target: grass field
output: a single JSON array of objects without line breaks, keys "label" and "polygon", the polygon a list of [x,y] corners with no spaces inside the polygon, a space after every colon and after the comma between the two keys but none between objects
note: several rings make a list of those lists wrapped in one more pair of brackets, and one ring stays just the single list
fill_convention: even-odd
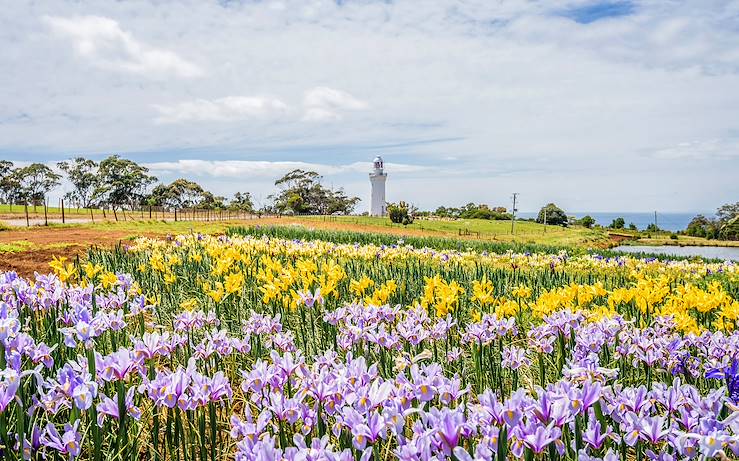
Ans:
[{"label": "grass field", "polygon": [[549,226],[527,221],[515,221],[515,234],[511,234],[511,221],[503,221],[472,219],[446,220],[417,219],[413,224],[406,226],[391,223],[388,218],[363,216],[335,216],[333,217],[299,217],[305,223],[320,223],[334,224],[336,228],[351,227],[355,230],[365,230],[375,232],[382,232],[392,228],[394,233],[401,231],[414,235],[422,235],[442,237],[460,237],[474,239],[508,242],[520,242],[555,245],[568,245],[594,247],[608,246],[609,240],[607,233],[602,230],[587,229],[579,226],[567,228],[556,226]]}]

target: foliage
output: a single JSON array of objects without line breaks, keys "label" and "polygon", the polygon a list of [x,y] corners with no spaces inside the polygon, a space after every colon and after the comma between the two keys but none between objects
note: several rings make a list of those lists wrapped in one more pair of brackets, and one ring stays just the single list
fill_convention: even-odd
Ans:
[{"label": "foliage", "polygon": [[729,222],[730,221],[739,215],[739,202],[731,204],[726,204],[719,207],[716,213],[717,218],[723,223]]},{"label": "foliage", "polygon": [[19,198],[20,184],[19,179],[13,167],[14,166],[12,162],[5,160],[0,160],[0,194],[3,200],[12,204]]},{"label": "foliage", "polygon": [[727,222],[721,226],[719,233],[719,238],[726,240],[739,240],[739,214],[732,219]]},{"label": "foliage", "polygon": [[688,225],[684,233],[689,236],[711,238],[715,238],[718,230],[718,223],[702,215],[698,215],[692,219]]},{"label": "foliage", "polygon": [[588,229],[592,228],[595,223],[596,223],[595,219],[590,216],[591,215],[585,215],[579,222],[582,226],[588,228]]},{"label": "foliage", "polygon": [[569,222],[566,213],[562,209],[558,207],[553,203],[550,203],[541,208],[536,221],[543,224],[556,225],[565,225]]},{"label": "foliage", "polygon": [[151,205],[177,209],[186,208],[190,208],[202,202],[204,198],[205,190],[198,184],[192,181],[180,178],[167,185],[163,184],[158,184],[152,191],[147,199],[147,203]]},{"label": "foliage", "polygon": [[93,199],[95,190],[98,186],[98,166],[96,162],[82,157],[77,157],[72,160],[58,163],[58,167],[66,173],[68,179],[75,189],[65,194],[65,197],[83,208],[91,208],[93,205]]},{"label": "foliage", "polygon": [[50,169],[47,165],[39,163],[33,163],[25,167],[16,169],[13,173],[18,186],[18,194],[20,199],[25,203],[42,204],[48,192],[59,185],[61,176]]},{"label": "foliage", "polygon": [[274,207],[279,213],[298,214],[347,214],[351,213],[359,201],[359,197],[348,197],[343,190],[332,190],[324,187],[321,183],[322,178],[317,172],[296,169],[289,172],[274,182],[281,189],[276,196],[271,197],[274,201]]},{"label": "foliage", "polygon": [[623,229],[625,225],[625,221],[623,217],[619,217],[614,219],[609,227],[609,228],[614,229]]},{"label": "foliage", "polygon": [[414,223],[415,215],[416,208],[403,201],[398,202],[400,203],[394,204],[392,203],[387,205],[387,211],[391,222],[398,224],[403,224],[404,226]]},{"label": "foliage", "polygon": [[204,191],[200,201],[197,205],[198,208],[209,210],[223,210],[227,208],[226,202],[226,198],[222,196],[217,196],[212,193],[208,191]]},{"label": "foliage", "polygon": [[250,192],[235,192],[233,199],[229,203],[228,208],[235,211],[254,212],[254,206],[252,198]]},{"label": "foliage", "polygon": [[124,159],[117,155],[112,155],[99,163],[99,181],[94,194],[95,199],[114,209],[127,206],[132,209],[138,204],[142,203],[146,195],[146,189],[156,181],[155,177],[149,175],[147,168],[128,159]]},{"label": "foliage", "polygon": [[511,216],[504,207],[498,207],[492,208],[486,204],[476,204],[471,202],[459,208],[439,206],[432,214],[438,217],[446,218],[500,220],[510,220]]}]

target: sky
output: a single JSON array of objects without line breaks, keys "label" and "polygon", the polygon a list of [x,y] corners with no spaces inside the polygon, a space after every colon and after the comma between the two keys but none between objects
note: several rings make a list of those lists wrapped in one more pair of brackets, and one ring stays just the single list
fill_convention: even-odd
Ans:
[{"label": "sky", "polygon": [[146,165],[162,182],[186,177],[223,196],[248,190],[261,205],[275,189],[274,181],[292,168],[312,169],[324,175],[324,183],[362,198],[358,211],[369,209],[371,160],[378,154],[386,161],[388,201],[408,201],[423,209],[478,202],[510,207],[512,192],[518,192],[519,210],[531,211],[551,201],[570,211],[712,211],[723,203],[739,201],[739,1],[702,0],[588,1],[580,0],[265,0],[259,1],[63,0],[4,2],[0,20],[0,159],[51,164],[80,155],[98,160],[115,153]]}]

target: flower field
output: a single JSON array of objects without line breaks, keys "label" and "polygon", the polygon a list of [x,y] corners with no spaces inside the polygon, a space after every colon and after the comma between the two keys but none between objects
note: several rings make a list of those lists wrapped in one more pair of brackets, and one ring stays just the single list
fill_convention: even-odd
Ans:
[{"label": "flower field", "polygon": [[418,248],[405,244],[383,245],[251,236],[233,232],[228,236],[182,235],[165,240],[141,239],[115,251],[92,250],[84,261],[53,260],[52,273],[27,280],[10,273],[0,273],[0,459],[169,460],[435,460],[506,459],[658,460],[739,457],[739,265],[725,262],[672,261],[592,254],[490,252]]}]

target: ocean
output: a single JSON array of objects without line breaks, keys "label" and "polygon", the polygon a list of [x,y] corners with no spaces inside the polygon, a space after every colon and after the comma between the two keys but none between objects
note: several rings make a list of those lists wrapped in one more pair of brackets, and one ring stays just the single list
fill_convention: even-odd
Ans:
[{"label": "ocean", "polygon": [[[568,216],[575,216],[579,219],[588,214],[595,219],[597,224],[604,226],[610,225],[613,220],[619,217],[624,217],[627,228],[631,222],[641,230],[645,229],[648,225],[654,223],[655,217],[654,212],[567,212]],[[707,217],[713,217],[713,212],[661,213],[657,211],[657,224],[659,228],[670,231],[674,231],[685,230],[690,221],[698,214],[702,214]],[[539,212],[518,212],[517,216],[523,218],[536,218]]]}]

